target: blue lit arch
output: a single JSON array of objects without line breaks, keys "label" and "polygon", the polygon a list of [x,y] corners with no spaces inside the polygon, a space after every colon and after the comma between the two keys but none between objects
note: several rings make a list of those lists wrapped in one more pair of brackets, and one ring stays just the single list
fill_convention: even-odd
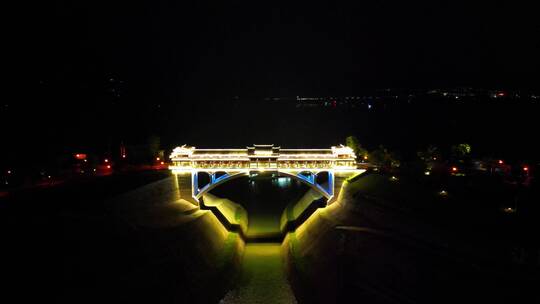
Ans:
[{"label": "blue lit arch", "polygon": [[[316,171],[284,171],[278,170],[277,172],[284,175],[289,176],[307,185],[320,193],[329,201],[334,195],[334,174],[332,170]],[[218,186],[230,180],[240,177],[249,175],[249,172],[245,171],[229,172],[223,171],[213,172],[201,171],[209,174],[210,178],[210,182],[201,188],[199,188],[198,179],[198,171],[192,171],[191,175],[192,181],[192,195],[194,199],[198,201],[203,195]],[[328,173],[328,181],[326,185],[322,185],[317,182],[317,175],[323,172]],[[215,175],[220,172],[224,172],[224,174],[219,176]]]}]

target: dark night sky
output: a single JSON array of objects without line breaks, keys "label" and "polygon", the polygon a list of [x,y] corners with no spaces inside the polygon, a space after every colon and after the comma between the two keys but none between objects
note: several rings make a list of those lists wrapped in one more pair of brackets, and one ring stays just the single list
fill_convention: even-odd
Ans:
[{"label": "dark night sky", "polygon": [[346,94],[362,88],[452,86],[456,85],[529,87],[537,85],[540,65],[539,24],[533,8],[512,1],[502,5],[472,4],[468,1],[448,1],[443,3],[417,4],[382,1],[356,1],[357,5],[335,4],[291,4],[275,7],[255,1],[245,2],[232,1],[202,4],[198,1],[148,1],[143,5],[136,1],[123,2],[109,1],[102,4],[92,1],[57,1],[56,7],[44,7],[32,25],[33,38],[28,52],[37,65],[31,69],[46,80],[67,80],[84,84],[94,81],[104,74],[114,74],[132,84],[140,93],[155,98],[176,99],[180,96],[207,95],[214,96],[249,95]]},{"label": "dark night sky", "polygon": [[[60,147],[87,147],[116,139],[139,141],[150,133],[178,128],[180,137],[168,136],[171,141],[191,141],[202,127],[192,125],[201,121],[201,113],[215,112],[214,106],[222,106],[234,96],[250,97],[311,95],[346,95],[359,93],[362,89],[395,87],[414,88],[465,86],[497,88],[538,88],[540,67],[539,20],[533,7],[512,1],[499,6],[494,3],[472,4],[468,1],[449,1],[411,4],[406,1],[355,1],[355,5],[333,2],[329,4],[291,3],[280,6],[275,2],[245,1],[223,1],[212,3],[197,1],[137,1],[42,1],[20,3],[7,36],[14,41],[6,45],[14,51],[8,62],[14,67],[11,77],[15,93],[6,99],[12,111],[4,111],[3,128],[10,128],[14,123],[22,126],[4,137],[6,145],[16,145],[22,150],[39,144]],[[205,125],[210,135],[214,125],[227,125],[214,113],[213,120]],[[247,140],[260,138],[247,135]]]}]

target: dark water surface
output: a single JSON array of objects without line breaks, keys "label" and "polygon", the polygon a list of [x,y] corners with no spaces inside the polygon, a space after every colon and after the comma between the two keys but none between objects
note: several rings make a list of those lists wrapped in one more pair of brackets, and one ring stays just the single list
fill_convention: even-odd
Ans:
[{"label": "dark water surface", "polygon": [[310,188],[291,177],[283,177],[270,173],[266,173],[261,175],[249,177],[243,177],[229,181],[212,190],[211,193],[220,197],[229,199],[241,205],[247,210],[249,223],[248,228],[248,236],[266,236],[279,234],[280,220],[283,212],[285,208],[289,203],[298,201]]}]

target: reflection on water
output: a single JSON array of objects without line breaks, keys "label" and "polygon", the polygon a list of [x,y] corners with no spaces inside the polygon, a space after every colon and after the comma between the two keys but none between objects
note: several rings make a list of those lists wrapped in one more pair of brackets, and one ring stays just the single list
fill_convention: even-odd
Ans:
[{"label": "reflection on water", "polygon": [[[291,186],[292,182],[292,178],[290,177],[272,177],[271,179],[272,185],[282,190],[286,189]],[[260,185],[260,180],[257,184],[256,181],[256,177],[251,177],[249,183],[250,187],[252,188],[256,188],[259,183]],[[299,182],[295,180],[294,182]]]},{"label": "reflection on water", "polygon": [[242,205],[247,211],[249,220],[248,235],[253,236],[279,233],[279,227],[281,215],[287,204],[297,201],[310,189],[307,186],[293,178],[289,177],[279,176],[275,173],[256,173],[249,176],[243,177],[229,181],[212,190],[211,193],[220,197],[227,198]]},{"label": "reflection on water", "polygon": [[290,186],[291,184],[291,178],[289,177],[279,177],[271,180],[273,181],[272,182],[278,186],[280,188],[285,188]]}]

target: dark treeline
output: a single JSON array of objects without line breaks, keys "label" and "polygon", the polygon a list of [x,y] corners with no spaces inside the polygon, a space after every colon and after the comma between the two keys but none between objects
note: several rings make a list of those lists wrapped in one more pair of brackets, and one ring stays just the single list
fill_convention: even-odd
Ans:
[{"label": "dark treeline", "polygon": [[409,101],[373,101],[370,109],[364,106],[353,107],[298,107],[296,102],[269,102],[252,100],[198,101],[144,105],[117,103],[101,103],[81,102],[67,106],[63,104],[40,104],[30,107],[16,105],[3,112],[1,122],[4,133],[3,138],[2,161],[8,166],[14,163],[38,162],[57,157],[62,154],[80,152],[103,154],[123,143],[128,146],[146,144],[150,136],[159,136],[162,149],[168,150],[177,145],[186,144],[201,147],[242,147],[256,143],[270,143],[292,148],[324,147],[344,143],[347,136],[355,135],[366,148],[373,149],[382,144],[394,150],[399,150],[404,158],[415,156],[417,151],[432,143],[445,148],[464,141],[473,147],[472,155],[499,157],[524,161],[535,161],[539,151],[534,142],[536,119],[540,104],[527,100],[469,100],[457,101],[423,96]]}]

